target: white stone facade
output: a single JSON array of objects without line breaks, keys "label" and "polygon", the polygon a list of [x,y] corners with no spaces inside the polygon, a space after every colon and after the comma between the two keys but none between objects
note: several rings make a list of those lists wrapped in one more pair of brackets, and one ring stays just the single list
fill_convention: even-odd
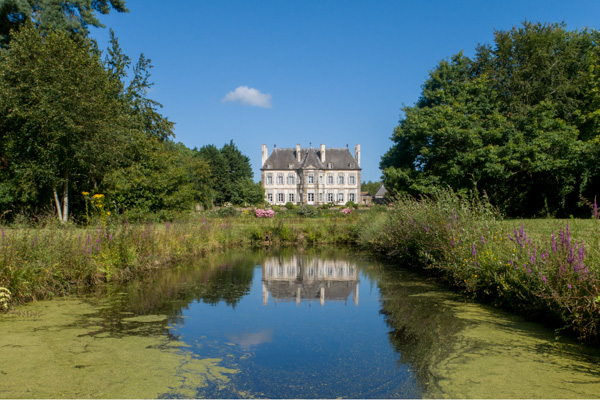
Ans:
[{"label": "white stone facade", "polygon": [[272,153],[269,157],[267,146],[262,144],[262,155],[261,181],[265,190],[266,202],[275,205],[284,205],[289,202],[298,205],[304,204],[317,205],[330,203],[341,206],[349,201],[360,204],[360,172],[360,144],[356,145],[354,157],[347,148],[337,148],[327,149],[323,143],[319,149],[308,148],[302,149],[299,144],[294,148],[274,148]]}]

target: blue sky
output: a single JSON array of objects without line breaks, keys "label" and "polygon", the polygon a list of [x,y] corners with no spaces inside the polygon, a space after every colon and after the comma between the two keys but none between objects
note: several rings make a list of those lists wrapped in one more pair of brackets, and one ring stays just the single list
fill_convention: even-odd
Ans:
[{"label": "blue sky", "polygon": [[565,22],[569,30],[600,27],[600,0],[467,1],[285,0],[272,1],[250,0],[126,0],[130,13],[122,14],[114,12],[100,18],[107,28],[91,30],[102,49],[107,47],[110,27],[114,30],[125,53],[136,61],[141,52],[153,61],[152,78],[155,85],[149,96],[163,104],[162,113],[175,123],[176,140],[191,148],[211,144],[221,147],[232,139],[241,151],[251,159],[255,180],[260,180],[261,144],[266,143],[271,153],[273,147],[318,146],[322,143],[329,147],[353,147],[360,142],[362,150],[362,180],[380,180],[379,164],[381,157],[392,145],[390,138],[399,120],[401,106],[415,104],[428,74],[440,61],[462,50],[471,57],[477,43],[492,43],[494,30],[507,30],[527,20],[534,22]]}]

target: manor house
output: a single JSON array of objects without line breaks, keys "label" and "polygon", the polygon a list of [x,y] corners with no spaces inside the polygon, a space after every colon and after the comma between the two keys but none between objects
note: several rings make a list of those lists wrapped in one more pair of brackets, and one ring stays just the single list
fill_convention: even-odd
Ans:
[{"label": "manor house", "polygon": [[302,148],[299,143],[295,148],[273,148],[273,152],[269,156],[267,146],[262,144],[262,158],[261,179],[266,195],[266,200],[271,204],[284,205],[288,202],[298,205],[303,204],[317,205],[331,203],[338,205],[342,205],[349,201],[360,204],[360,144],[356,144],[353,157],[348,148],[328,148],[322,143],[319,148]]}]

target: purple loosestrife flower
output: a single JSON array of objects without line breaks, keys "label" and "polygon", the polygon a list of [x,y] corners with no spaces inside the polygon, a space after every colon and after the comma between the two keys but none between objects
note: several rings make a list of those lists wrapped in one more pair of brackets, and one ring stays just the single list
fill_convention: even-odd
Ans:
[{"label": "purple loosestrife flower", "polygon": [[542,276],[542,280],[545,285],[546,283],[546,277],[544,276]]},{"label": "purple loosestrife flower", "polygon": [[482,234],[481,239],[483,244],[485,244],[485,239],[483,235]]},{"label": "purple loosestrife flower", "polygon": [[523,237],[524,235],[524,225],[523,222],[520,228],[519,233],[520,235],[518,236]]},{"label": "purple loosestrife flower", "polygon": [[472,254],[473,256],[477,255],[477,254],[474,244],[472,246]]}]

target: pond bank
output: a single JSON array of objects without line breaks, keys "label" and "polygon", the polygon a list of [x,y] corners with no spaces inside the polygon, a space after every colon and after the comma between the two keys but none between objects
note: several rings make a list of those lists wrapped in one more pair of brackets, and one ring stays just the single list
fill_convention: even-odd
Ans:
[{"label": "pond bank", "polygon": [[435,272],[436,277],[472,297],[519,314],[555,320],[560,328],[572,331],[583,341],[598,342],[598,328],[600,324],[600,283],[599,279],[600,249],[597,221],[589,221],[586,237],[572,235],[568,225],[557,225],[549,236],[548,228],[531,230],[510,221],[503,221],[489,204],[447,193],[431,200],[399,199],[393,208],[320,218],[285,217],[257,218],[251,215],[223,218],[196,218],[185,221],[161,224],[111,225],[88,228],[67,227],[2,229],[0,244],[0,286],[11,290],[13,304],[63,295],[111,281],[125,281],[170,265],[176,261],[234,248],[287,245],[296,246],[348,245],[362,248],[384,256],[394,263]]},{"label": "pond bank", "polygon": [[[1,395],[6,398],[421,398],[593,398],[600,389],[600,352],[564,338],[555,341],[553,331],[492,307],[474,303],[415,272],[374,262],[369,255],[345,249],[309,249],[298,251],[287,249],[242,249],[210,254],[125,284],[112,283],[104,286],[99,293],[33,302],[0,315],[0,346],[3,350]],[[322,304],[318,296],[323,287]]]}]

